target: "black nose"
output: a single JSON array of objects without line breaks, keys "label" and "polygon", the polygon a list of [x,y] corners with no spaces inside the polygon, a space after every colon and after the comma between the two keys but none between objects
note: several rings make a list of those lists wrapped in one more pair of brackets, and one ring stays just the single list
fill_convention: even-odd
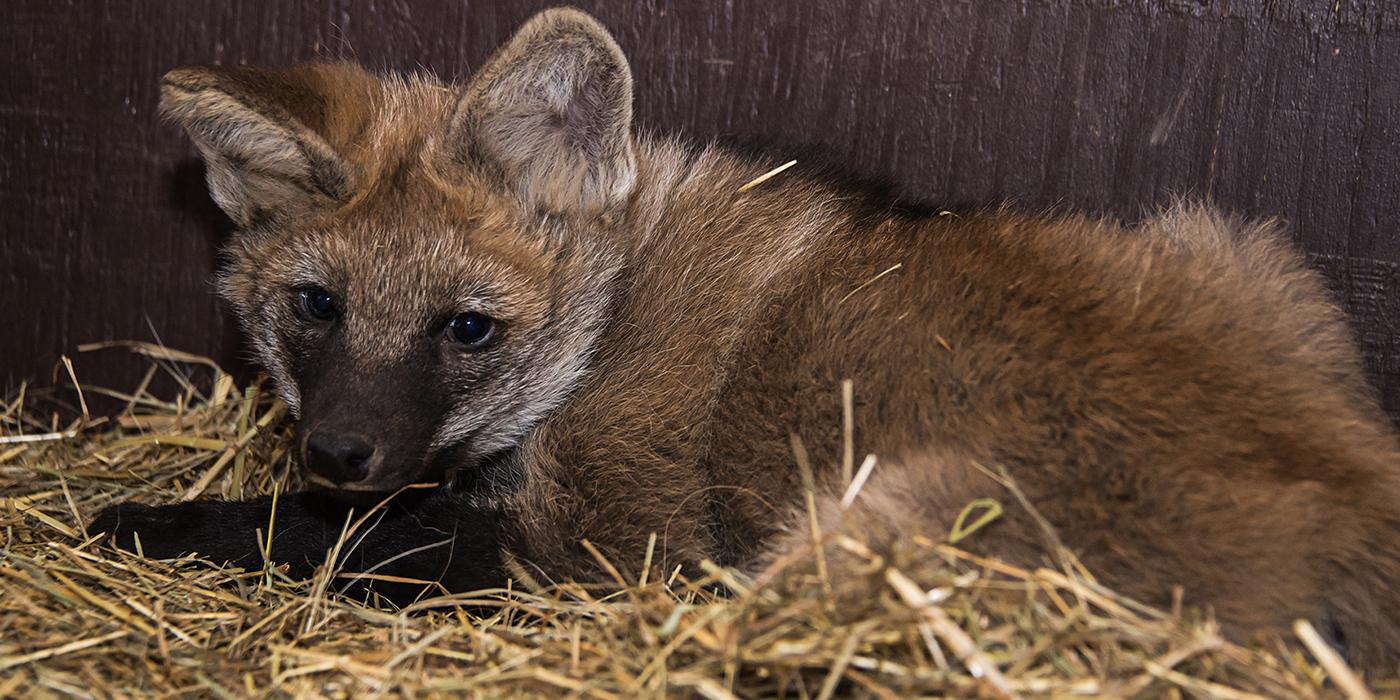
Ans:
[{"label": "black nose", "polygon": [[367,441],[356,435],[339,434],[326,431],[315,431],[308,437],[306,447],[306,457],[307,465],[313,472],[338,484],[350,483],[363,480],[368,475],[368,464],[374,453],[374,447]]}]

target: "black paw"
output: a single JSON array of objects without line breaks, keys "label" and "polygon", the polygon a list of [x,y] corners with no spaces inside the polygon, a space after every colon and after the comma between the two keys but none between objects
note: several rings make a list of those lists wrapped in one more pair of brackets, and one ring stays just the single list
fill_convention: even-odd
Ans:
[{"label": "black paw", "polygon": [[182,504],[177,506],[154,507],[136,503],[124,503],[106,507],[87,528],[91,535],[105,534],[102,540],[124,550],[142,553],[149,558],[174,558],[197,550],[188,537],[202,528],[201,515]]},{"label": "black paw", "polygon": [[230,563],[246,569],[260,568],[263,559],[257,533],[258,528],[267,529],[268,509],[266,502],[259,501],[235,503],[212,501],[191,502],[155,507],[133,503],[118,504],[104,509],[88,527],[89,534],[106,533],[102,541],[124,550],[140,553],[149,558],[166,559],[195,554],[216,564]]},{"label": "black paw", "polygon": [[[154,507],[131,503],[104,509],[88,527],[89,534],[105,533],[100,541],[153,558],[173,558],[192,553],[217,565],[228,563],[251,572],[266,565],[285,566],[285,574],[296,579],[308,579],[325,560],[329,550],[336,547],[348,518],[359,513],[334,495],[304,492],[283,495],[277,502],[274,520],[272,499],[265,497],[241,502],[201,501]],[[370,572],[403,579],[442,582],[449,590],[461,591],[500,586],[505,579],[499,556],[502,540],[498,512],[471,508],[446,491],[426,495],[409,494],[388,504],[340,553],[338,565],[348,572]],[[365,579],[344,588],[358,594],[371,588],[392,600],[411,602],[423,594],[424,585]],[[270,530],[273,535],[265,553],[264,542]]]}]

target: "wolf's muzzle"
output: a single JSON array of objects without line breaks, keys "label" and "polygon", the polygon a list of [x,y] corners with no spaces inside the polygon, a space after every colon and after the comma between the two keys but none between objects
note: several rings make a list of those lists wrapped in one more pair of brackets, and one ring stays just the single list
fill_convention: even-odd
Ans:
[{"label": "wolf's muzzle", "polygon": [[303,447],[305,463],[312,472],[338,485],[362,481],[371,473],[372,469],[381,458],[379,451],[366,439],[358,435],[338,433],[322,430],[316,430],[307,435]]}]

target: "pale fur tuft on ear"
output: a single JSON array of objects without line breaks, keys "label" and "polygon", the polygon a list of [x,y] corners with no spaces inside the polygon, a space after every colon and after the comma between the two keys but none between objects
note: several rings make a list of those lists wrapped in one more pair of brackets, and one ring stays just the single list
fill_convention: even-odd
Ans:
[{"label": "pale fur tuft on ear", "polygon": [[456,156],[465,163],[483,167],[501,177],[525,206],[558,213],[594,215],[624,200],[631,190],[635,169],[631,132],[632,108],[632,81],[626,57],[608,32],[593,18],[577,9],[562,8],[545,11],[531,18],[508,43],[501,47],[471,81],[452,118],[448,134]]},{"label": "pale fur tuft on ear", "polygon": [[312,63],[288,69],[265,69],[238,67],[181,68],[168,72],[162,82],[161,113],[184,128],[206,161],[208,182],[213,199],[241,228],[343,203],[350,198],[355,179],[352,169],[329,142],[326,134],[347,118],[334,93],[347,96],[366,94],[374,79],[354,65]]}]

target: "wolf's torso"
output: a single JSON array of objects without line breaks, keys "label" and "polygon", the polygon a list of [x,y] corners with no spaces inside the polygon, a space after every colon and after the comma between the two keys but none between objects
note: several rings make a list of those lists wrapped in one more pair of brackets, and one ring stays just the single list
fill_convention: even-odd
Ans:
[{"label": "wolf's torso", "polygon": [[842,494],[843,379],[853,383],[854,460],[877,456],[866,508],[843,514],[827,502],[829,525],[863,520],[863,533],[941,538],[967,502],[987,496],[1009,504],[1006,517],[968,545],[1033,566],[1046,557],[1045,534],[996,477],[1004,473],[1089,566],[1128,592],[1166,604],[1171,581],[1204,592],[1228,625],[1283,628],[1294,618],[1316,616],[1321,592],[1349,563],[1344,551],[1378,546],[1367,523],[1393,522],[1397,456],[1389,428],[1373,409],[1341,316],[1276,228],[1227,220],[1207,208],[1184,206],[1133,228],[1076,216],[1029,217],[1001,210],[920,214],[800,168],[742,193],[738,189],[767,166],[714,148],[690,156],[666,142],[640,145],[639,229],[625,234],[639,242],[619,279],[617,300],[584,384],[527,442],[520,464],[536,469],[518,497],[523,512],[557,514],[540,521],[536,556],[580,563],[562,530],[607,541],[625,562],[640,556],[651,531],[676,560],[712,559],[752,568],[786,545],[804,490],[790,436],[801,438],[826,500]]}]

